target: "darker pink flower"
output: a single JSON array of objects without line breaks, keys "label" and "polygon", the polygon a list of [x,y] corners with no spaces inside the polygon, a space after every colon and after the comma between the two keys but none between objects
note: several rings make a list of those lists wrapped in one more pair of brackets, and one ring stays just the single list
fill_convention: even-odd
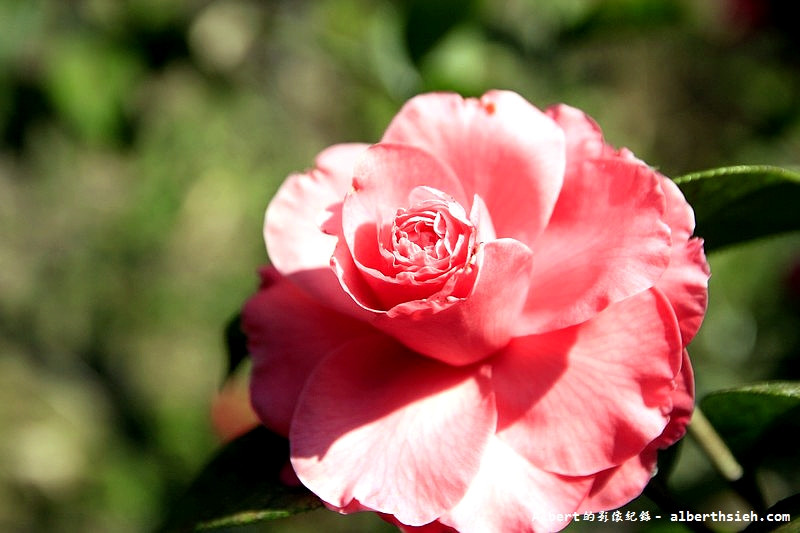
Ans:
[{"label": "darker pink flower", "polygon": [[253,359],[251,401],[263,424],[290,438],[292,464],[300,481],[332,508],[347,512],[372,509],[408,531],[425,525],[424,531],[550,531],[567,525],[550,517],[615,508],[638,496],[653,474],[657,451],[682,437],[693,407],[692,374],[685,348],[701,324],[706,305],[708,269],[700,240],[693,237],[693,212],[675,185],[626,151],[607,146],[597,125],[579,110],[562,105],[541,112],[515,93],[494,90],[475,100],[452,94],[425,94],[410,100],[395,117],[379,143],[336,145],[320,153],[312,170],[289,176],[268,207],[264,233],[272,265],[262,270],[262,286],[244,307],[244,323]]}]

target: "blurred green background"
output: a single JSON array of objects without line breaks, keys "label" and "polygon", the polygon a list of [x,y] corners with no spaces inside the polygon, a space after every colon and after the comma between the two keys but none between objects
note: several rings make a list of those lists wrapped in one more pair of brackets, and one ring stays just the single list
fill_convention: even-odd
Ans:
[{"label": "blurred green background", "polygon": [[[790,1],[704,0],[476,0],[412,1],[366,0],[0,0],[0,531],[146,531],[152,529],[221,442],[210,423],[210,406],[224,372],[223,326],[256,286],[256,268],[267,259],[260,231],[266,203],[287,173],[308,167],[322,147],[342,141],[376,141],[403,101],[423,90],[452,90],[475,96],[490,88],[515,89],[540,108],[560,101],[582,108],[600,122],[610,143],[628,148],[669,176],[721,165],[764,163],[792,167],[800,166],[800,51]],[[713,254],[710,310],[703,331],[691,346],[699,393],[769,378],[800,379],[800,237],[796,233]],[[671,484],[696,509],[748,509],[728,492],[687,441]],[[319,510],[258,528],[265,531],[393,531],[374,516],[342,517]],[[800,489],[799,479],[766,464],[758,472],[771,502]]]}]

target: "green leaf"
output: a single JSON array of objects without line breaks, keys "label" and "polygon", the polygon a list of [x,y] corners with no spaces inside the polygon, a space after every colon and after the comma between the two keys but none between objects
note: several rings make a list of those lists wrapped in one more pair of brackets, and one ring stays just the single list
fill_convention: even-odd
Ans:
[{"label": "green leaf", "polygon": [[232,376],[243,361],[248,357],[247,338],[241,328],[241,313],[237,313],[227,324],[224,332],[227,351],[227,365],[225,379],[226,380]]},{"label": "green leaf", "polygon": [[800,531],[800,494],[796,494],[778,502],[773,506],[767,509],[766,513],[774,515],[778,514],[782,515],[789,514],[792,520],[785,522],[766,521],[766,516],[759,517],[763,520],[756,521],[743,530],[743,533],[762,533],[766,532],[787,533],[795,533]]},{"label": "green leaf", "polygon": [[160,531],[165,532],[183,532],[216,529],[287,517],[323,506],[320,500],[304,487],[288,487],[280,482],[279,476],[289,457],[288,441],[263,427],[258,427],[224,447],[195,480],[181,499],[171,508],[171,512]]},{"label": "green leaf", "polygon": [[701,408],[709,420],[739,459],[750,464],[756,464],[768,459],[772,461],[778,460],[782,457],[796,457],[796,444],[785,436],[796,434],[800,427],[800,382],[769,382],[740,388],[711,393],[701,401]]},{"label": "green leaf", "polygon": [[706,251],[772,234],[800,229],[800,218],[796,209],[800,204],[800,173],[777,167],[763,166],[736,166],[709,170],[685,175],[674,180],[694,209],[697,223],[696,234],[704,238]]}]

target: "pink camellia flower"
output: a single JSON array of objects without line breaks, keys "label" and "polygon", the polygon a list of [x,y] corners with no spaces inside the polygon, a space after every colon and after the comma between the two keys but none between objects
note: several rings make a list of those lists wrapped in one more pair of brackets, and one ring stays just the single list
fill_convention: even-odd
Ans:
[{"label": "pink camellia flower", "polygon": [[699,327],[706,309],[708,269],[700,239],[693,238],[693,213],[675,184],[625,151],[607,146],[597,125],[582,112],[562,104],[541,112],[514,92],[492,91],[475,100],[442,93],[415,96],[396,115],[378,144],[338,144],[320,153],[312,170],[288,176],[267,209],[264,234],[272,265],[263,269],[261,289],[245,304],[243,321],[253,360],[251,401],[263,424],[290,439],[292,465],[300,481],[332,508],[344,513],[372,509],[405,530],[481,532],[559,530],[568,523],[568,515],[616,508],[640,494],[655,470],[656,452],[682,437],[693,408],[693,380],[686,347]]}]

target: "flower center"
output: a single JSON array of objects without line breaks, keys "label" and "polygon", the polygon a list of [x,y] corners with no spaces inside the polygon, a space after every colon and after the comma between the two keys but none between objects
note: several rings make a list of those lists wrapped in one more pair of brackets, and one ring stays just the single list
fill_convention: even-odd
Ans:
[{"label": "flower center", "polygon": [[438,190],[425,187],[417,187],[410,195],[410,207],[397,209],[391,225],[390,239],[382,239],[381,253],[387,261],[387,274],[401,280],[405,279],[420,282],[448,277],[451,271],[465,265],[470,259],[475,239],[475,229],[465,212],[463,207],[452,198]]},{"label": "flower center", "polygon": [[415,212],[404,209],[399,209],[395,218],[393,229],[393,243],[395,250],[400,256],[408,259],[412,262],[423,261],[427,258],[441,259],[449,253],[445,246],[446,226],[442,214],[432,211]]}]

